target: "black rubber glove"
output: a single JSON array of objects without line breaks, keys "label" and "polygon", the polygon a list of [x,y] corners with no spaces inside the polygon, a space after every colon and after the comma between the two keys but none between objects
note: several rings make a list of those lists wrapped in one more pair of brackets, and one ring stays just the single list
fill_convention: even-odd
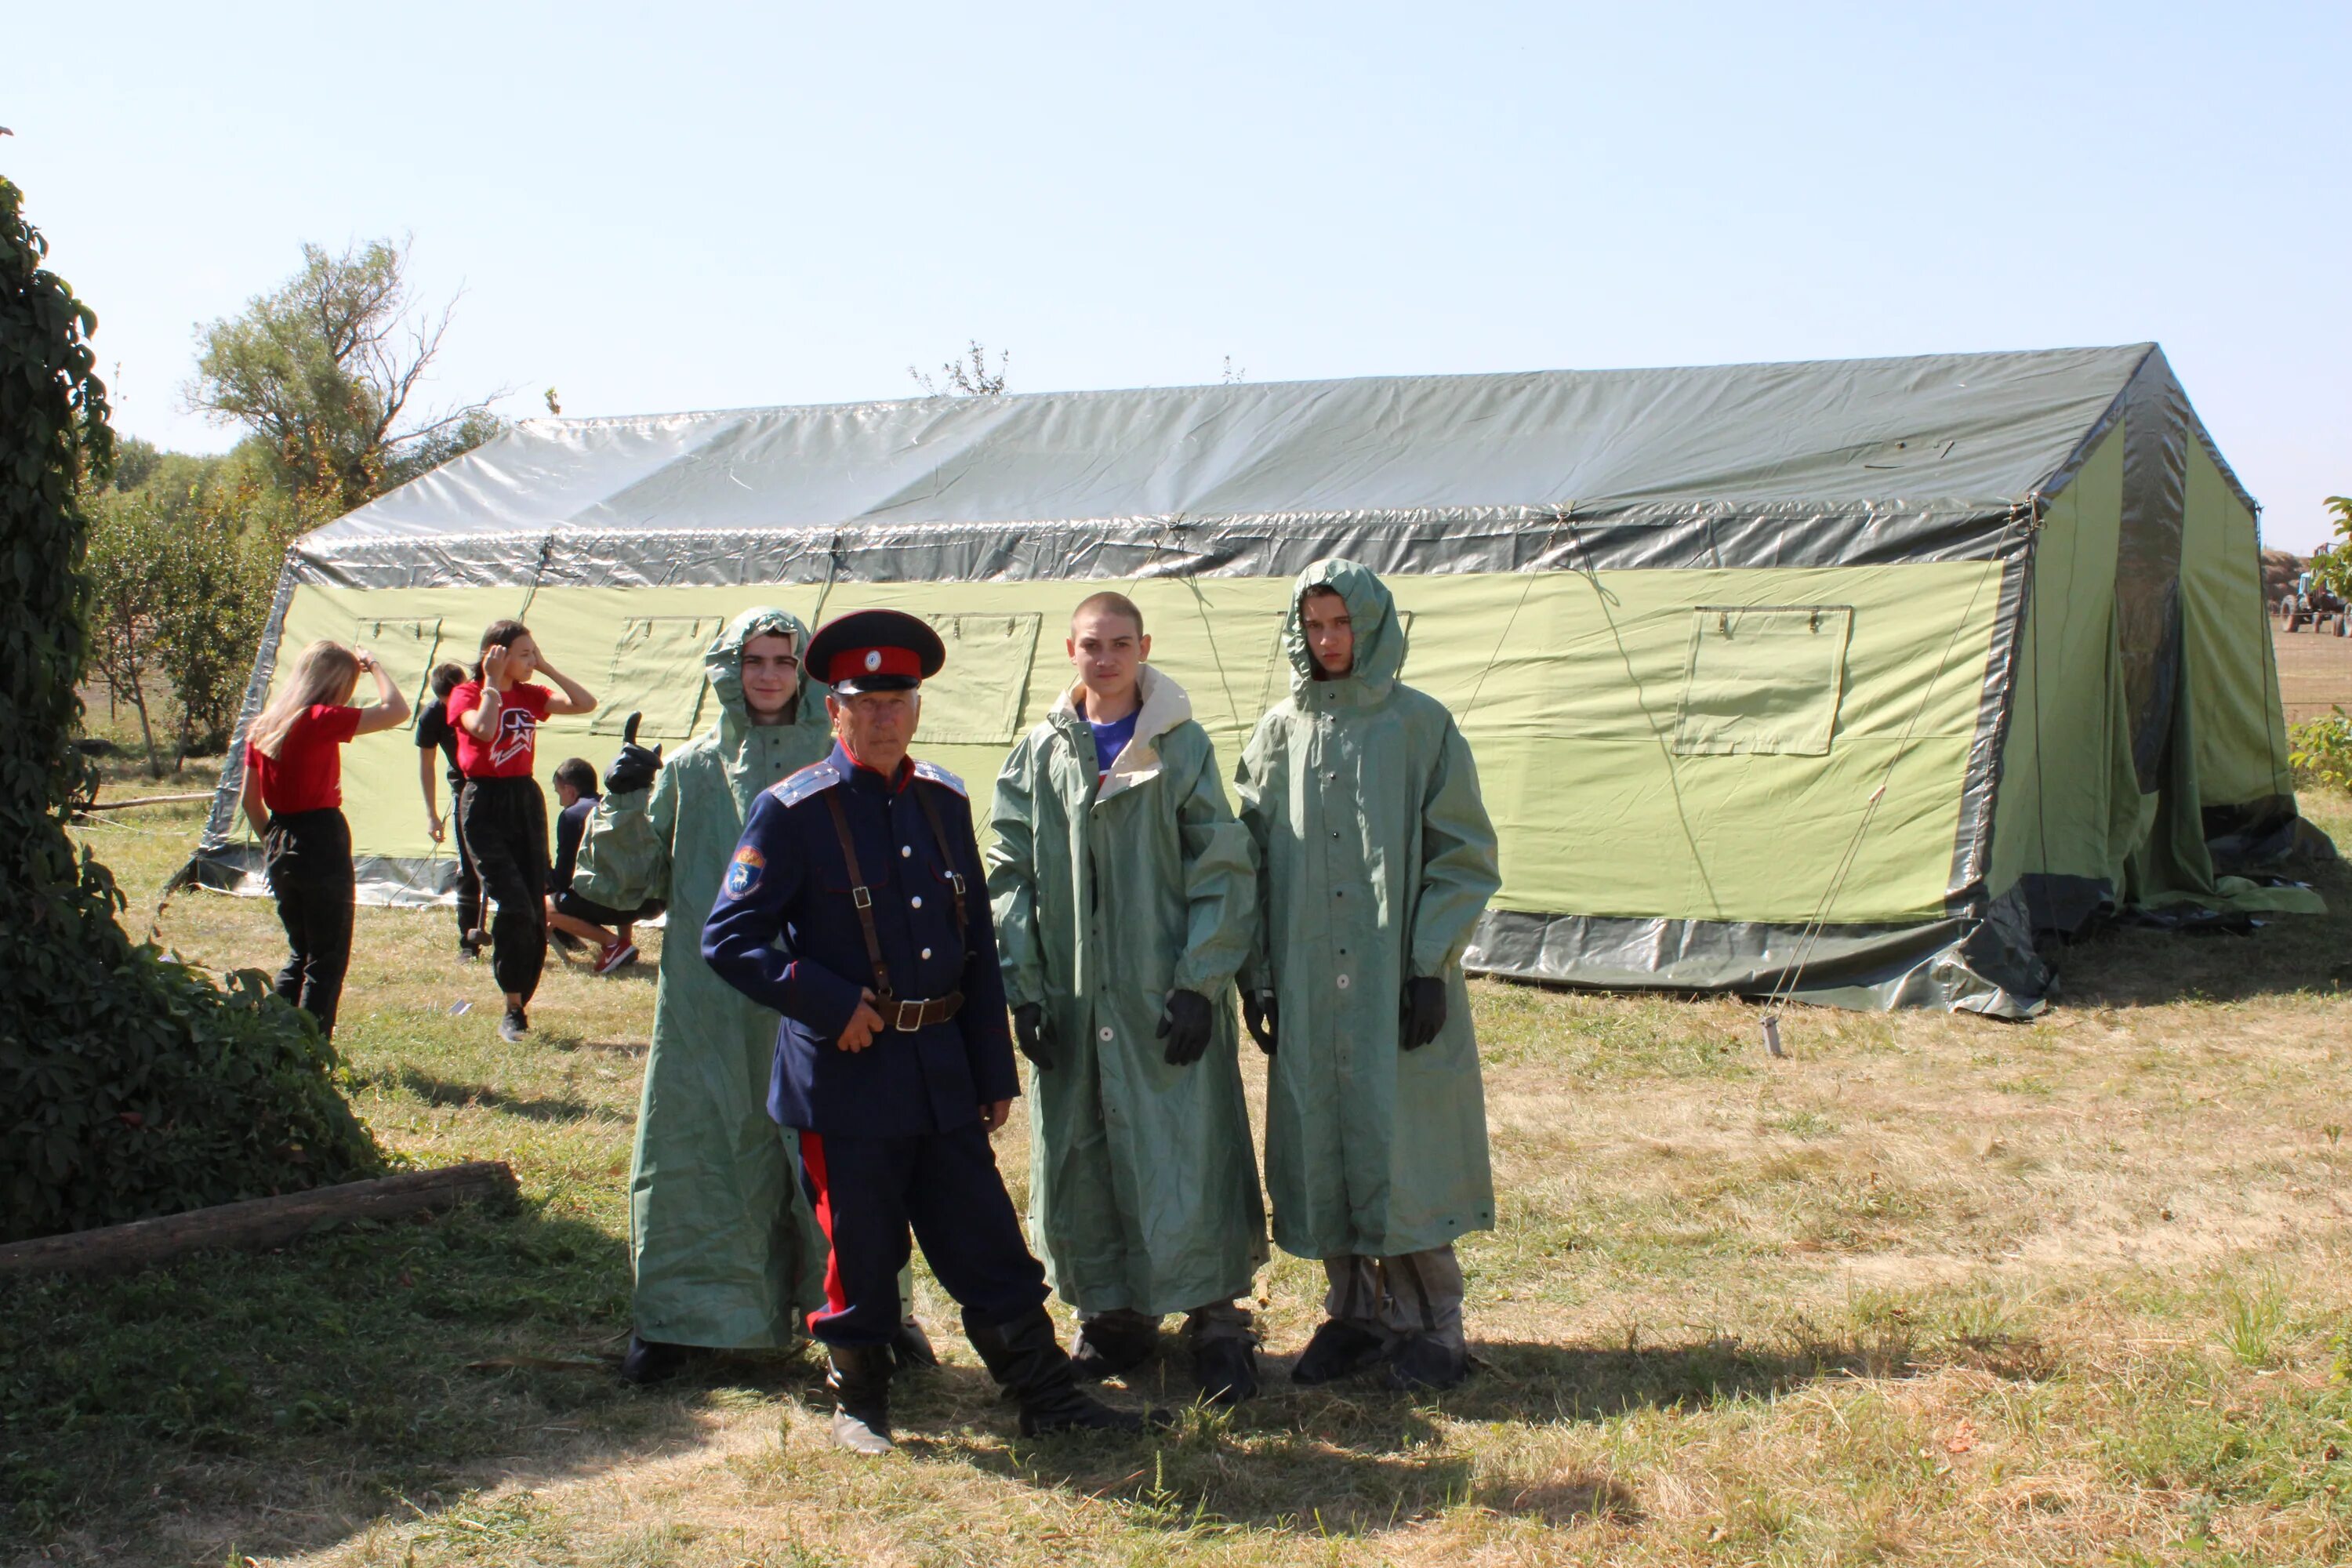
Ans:
[{"label": "black rubber glove", "polygon": [[1448,1007],[1445,982],[1441,978],[1425,977],[1410,979],[1403,989],[1401,1021],[1402,1049],[1415,1050],[1433,1040],[1445,1024]]},{"label": "black rubber glove", "polygon": [[649,749],[636,744],[636,737],[642,717],[642,712],[632,712],[625,722],[623,747],[604,775],[607,793],[625,794],[649,788],[656,780],[662,760],[659,746]]},{"label": "black rubber glove", "polygon": [[1155,1036],[1167,1041],[1163,1058],[1170,1066],[1188,1066],[1199,1060],[1205,1053],[1212,1037],[1213,1009],[1207,998],[1195,992],[1177,988],[1168,994]]},{"label": "black rubber glove", "polygon": [[1049,1071],[1055,1065],[1053,1055],[1045,1038],[1043,1008],[1040,1004],[1023,1004],[1013,1009],[1013,1018],[1015,1039],[1021,1052],[1038,1068]]},{"label": "black rubber glove", "polygon": [[1263,1052],[1270,1057],[1276,1053],[1277,1042],[1278,1009],[1275,992],[1268,990],[1257,992],[1243,992],[1242,1004],[1245,1026]]}]

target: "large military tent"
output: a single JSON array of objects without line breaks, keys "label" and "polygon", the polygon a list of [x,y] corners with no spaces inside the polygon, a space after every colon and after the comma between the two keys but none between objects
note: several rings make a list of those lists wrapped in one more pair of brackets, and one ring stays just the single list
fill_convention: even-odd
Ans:
[{"label": "large military tent", "polygon": [[[1843,1004],[2031,1012],[2049,985],[2035,933],[2075,929],[2102,909],[2247,897],[2214,858],[2293,823],[2294,808],[2259,575],[2256,513],[2153,344],[2115,348],[1667,370],[1415,377],[906,401],[621,418],[535,420],[301,539],[290,552],[245,706],[257,712],[282,652],[321,636],[368,643],[415,689],[435,659],[470,658],[484,624],[515,615],[603,701],[595,716],[547,725],[541,759],[609,756],[625,714],[672,744],[712,721],[698,656],[730,613],[771,601],[814,620],[852,606],[893,605],[930,616],[951,644],[949,669],[927,694],[920,750],[971,780],[981,809],[1003,752],[1063,684],[1066,614],[1084,591],[1116,583],[1145,607],[1158,662],[1185,685],[1227,761],[1288,679],[1279,637],[1290,575],[1318,557],[1352,556],[1391,577],[1409,630],[1407,678],[1448,702],[1475,751],[1502,839],[1503,884],[1471,955],[1475,969],[1577,984],[1773,992]],[[366,898],[404,902],[438,896],[453,868],[425,836],[410,736],[387,732],[355,744],[345,783]],[[257,890],[257,852],[241,838],[230,770],[192,875],[209,885]]]}]

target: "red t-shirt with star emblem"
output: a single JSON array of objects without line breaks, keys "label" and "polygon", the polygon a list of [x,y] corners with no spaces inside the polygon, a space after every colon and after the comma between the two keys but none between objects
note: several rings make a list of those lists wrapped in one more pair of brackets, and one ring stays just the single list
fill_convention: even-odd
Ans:
[{"label": "red t-shirt with star emblem", "polygon": [[459,770],[468,778],[529,777],[533,772],[536,727],[547,715],[553,692],[549,687],[521,682],[502,691],[497,732],[491,742],[481,742],[463,721],[481,702],[483,684],[469,680],[453,689],[445,703],[449,722],[456,731]]}]

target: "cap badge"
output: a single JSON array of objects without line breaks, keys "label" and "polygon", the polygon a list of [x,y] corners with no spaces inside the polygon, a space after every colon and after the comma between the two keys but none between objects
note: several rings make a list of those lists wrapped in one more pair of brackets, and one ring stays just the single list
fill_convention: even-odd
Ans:
[{"label": "cap badge", "polygon": [[878,670],[882,662],[882,654],[878,649],[867,650],[864,661],[865,668],[870,672]]}]

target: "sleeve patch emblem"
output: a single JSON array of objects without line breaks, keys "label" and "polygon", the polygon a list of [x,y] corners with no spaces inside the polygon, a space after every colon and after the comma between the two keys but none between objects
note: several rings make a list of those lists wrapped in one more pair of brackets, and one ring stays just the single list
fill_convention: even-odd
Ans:
[{"label": "sleeve patch emblem", "polygon": [[765,864],[764,858],[758,849],[748,844],[738,848],[729,868],[724,881],[724,891],[729,898],[740,899],[756,889],[761,879]]}]

